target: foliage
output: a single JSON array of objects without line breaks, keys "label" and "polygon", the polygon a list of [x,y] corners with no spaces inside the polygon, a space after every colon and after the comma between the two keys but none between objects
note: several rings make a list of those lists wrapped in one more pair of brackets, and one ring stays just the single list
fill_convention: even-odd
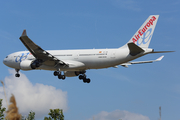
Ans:
[{"label": "foliage", "polygon": [[[50,109],[50,112],[48,113],[49,117],[45,117],[44,120],[64,120],[63,110],[61,109]],[[35,112],[31,111],[28,115],[28,117],[27,118],[23,116],[21,116],[21,120],[35,120]],[[5,120],[4,115],[5,110],[6,112],[6,108],[2,108],[2,99],[0,99],[0,120]]]},{"label": "foliage", "polygon": [[2,108],[2,99],[0,99],[0,120],[4,120],[4,113],[6,109],[7,108]]},{"label": "foliage", "polygon": [[49,115],[49,117],[45,117],[44,120],[54,120],[52,119],[57,120],[64,120],[63,110],[61,109],[50,109],[50,111],[48,115]]},{"label": "foliage", "polygon": [[28,115],[27,119],[30,120],[35,120],[35,112],[31,111]]},{"label": "foliage", "polygon": [[22,114],[21,119],[22,120],[26,120],[26,119]]},{"label": "foliage", "polygon": [[28,115],[28,117],[22,116],[21,115],[21,120],[35,120],[35,112],[31,111]]},{"label": "foliage", "polygon": [[53,120],[49,117],[45,117],[44,120]]}]

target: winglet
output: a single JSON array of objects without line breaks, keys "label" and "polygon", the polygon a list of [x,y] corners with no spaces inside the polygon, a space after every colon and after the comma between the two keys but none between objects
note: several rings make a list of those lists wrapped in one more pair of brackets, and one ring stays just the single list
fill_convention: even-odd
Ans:
[{"label": "winglet", "polygon": [[23,32],[21,36],[27,36],[26,30],[27,29],[23,30]]},{"label": "winglet", "polygon": [[155,60],[156,61],[161,61],[163,59],[164,55]]}]

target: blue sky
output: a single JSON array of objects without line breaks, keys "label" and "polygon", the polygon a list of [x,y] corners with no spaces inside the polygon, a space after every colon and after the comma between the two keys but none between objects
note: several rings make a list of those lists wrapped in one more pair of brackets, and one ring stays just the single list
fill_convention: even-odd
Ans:
[{"label": "blue sky", "polygon": [[[149,1],[131,0],[78,0],[60,1],[56,0],[52,1],[34,1],[36,0],[26,1],[19,0],[17,1],[1,1],[0,4],[0,48],[1,52],[0,57],[1,61],[10,53],[18,51],[26,50],[25,46],[20,42],[19,38],[25,28],[28,35],[33,41],[44,49],[48,50],[53,49],[80,49],[103,48],[117,48],[125,44],[134,34],[147,18],[150,14],[160,15],[150,46],[156,50],[174,50],[174,53],[158,54],[153,54],[142,57],[136,60],[151,60],[159,57],[165,55],[162,61],[151,64],[133,65],[128,68],[118,67],[120,68],[111,68],[99,70],[91,70],[87,71],[87,76],[92,79],[90,84],[85,84],[76,77],[72,78],[67,78],[64,82],[53,76],[53,71],[21,71],[23,77],[19,80],[14,77],[14,71],[6,66],[1,62],[0,64],[0,79],[6,82],[8,94],[13,93],[18,97],[19,108],[24,115],[26,113],[21,108],[25,102],[22,98],[27,98],[31,95],[31,100],[28,101],[29,106],[34,106],[43,101],[33,101],[33,94],[44,94],[45,89],[49,91],[44,100],[48,104],[64,108],[65,120],[93,120],[93,118],[100,120],[113,120],[120,119],[130,120],[135,119],[142,120],[157,120],[159,117],[159,106],[162,106],[162,119],[167,120],[171,119],[176,120],[180,120],[180,103],[180,82],[179,75],[180,67],[179,47],[180,7],[180,2],[177,0],[153,0]],[[36,118],[41,119],[45,112],[39,112],[48,107],[42,105],[40,108],[32,107],[26,109],[36,111]],[[18,93],[19,87],[22,87],[21,91],[38,89],[31,93],[28,92],[22,96]],[[0,88],[0,97],[3,98],[2,85]],[[28,86],[23,87],[24,83]],[[50,91],[54,95],[52,97]],[[17,87],[12,88],[13,85]],[[55,100],[54,103],[50,101]]]}]

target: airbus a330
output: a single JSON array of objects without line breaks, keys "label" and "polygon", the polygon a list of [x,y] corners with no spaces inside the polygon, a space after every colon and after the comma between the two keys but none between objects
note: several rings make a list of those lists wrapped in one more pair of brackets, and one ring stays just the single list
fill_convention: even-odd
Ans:
[{"label": "airbus a330", "polygon": [[15,69],[17,73],[15,75],[16,77],[20,77],[19,70],[47,70],[54,71],[54,76],[58,76],[58,78],[63,80],[67,77],[71,77],[78,76],[81,81],[82,79],[84,83],[90,83],[90,79],[86,75],[86,70],[93,69],[100,69],[112,67],[116,68],[119,64],[124,67],[128,67],[128,65],[146,63],[151,63],[156,61],[160,61],[163,57],[163,56],[155,60],[146,61],[132,62],[131,61],[147,54],[155,53],[159,53],[172,52],[170,51],[154,51],[154,49],[148,48],[158,19],[159,15],[150,15],[147,19],[142,25],[128,42],[123,46],[119,48],[113,49],[92,49],[70,50],[45,50],[40,47],[33,42],[27,35],[26,31],[25,29],[19,39],[29,51],[22,51],[13,53],[7,56],[2,62],[7,66]]}]

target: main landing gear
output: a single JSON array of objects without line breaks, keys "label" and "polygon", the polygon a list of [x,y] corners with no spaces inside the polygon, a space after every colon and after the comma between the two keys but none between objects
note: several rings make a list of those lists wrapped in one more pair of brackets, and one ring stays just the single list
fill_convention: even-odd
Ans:
[{"label": "main landing gear", "polygon": [[88,78],[87,79],[85,74],[81,74],[83,75],[79,75],[79,78],[81,81],[82,79],[84,83],[90,83],[91,80]]},{"label": "main landing gear", "polygon": [[78,71],[80,72],[76,72],[74,73],[79,73],[78,76],[79,74],[79,78],[81,81],[82,79],[84,83],[90,83],[91,81],[88,77],[87,79],[86,73],[85,75],[86,71]]},{"label": "main landing gear", "polygon": [[66,76],[61,74],[61,72],[59,71],[54,71],[54,76],[58,76],[59,79],[65,80]]},{"label": "main landing gear", "polygon": [[[77,76],[79,75],[79,79],[82,80],[83,80],[84,83],[89,83],[92,81],[90,79],[86,77],[85,71],[81,72],[79,72],[78,71]],[[61,71],[54,71],[54,76],[58,76],[59,79],[65,80],[66,76],[61,74]],[[75,72],[75,74],[76,74],[76,73]]]}]

